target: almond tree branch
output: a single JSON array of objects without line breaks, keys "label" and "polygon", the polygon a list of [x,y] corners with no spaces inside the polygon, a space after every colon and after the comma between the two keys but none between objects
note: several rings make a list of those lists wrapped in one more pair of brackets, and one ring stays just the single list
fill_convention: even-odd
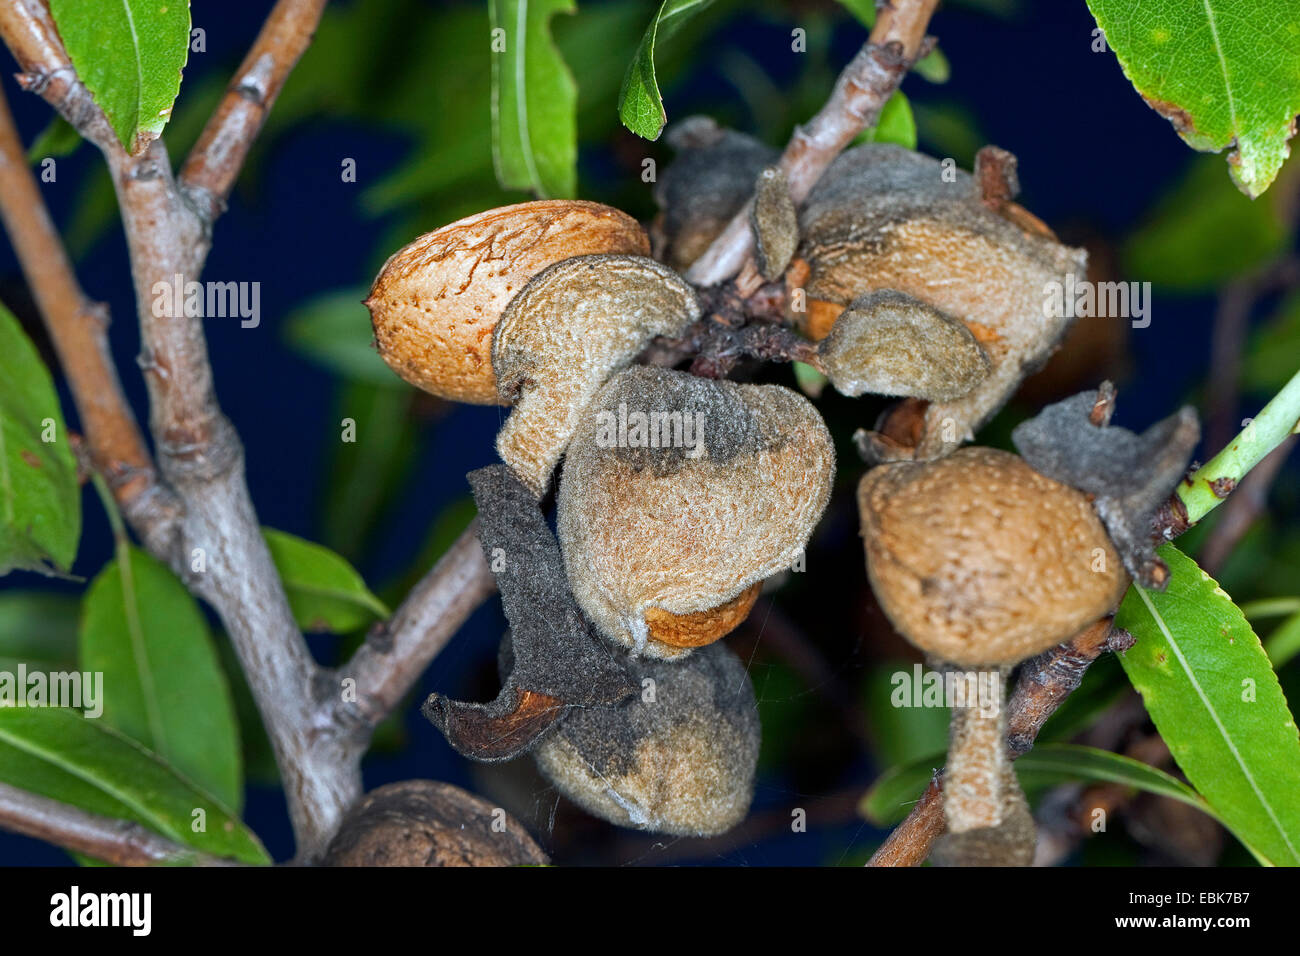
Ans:
[{"label": "almond tree branch", "polygon": [[[376,628],[339,675],[356,680],[357,702],[342,706],[336,718],[354,723],[357,729],[353,747],[363,746],[374,726],[396,708],[428,664],[469,616],[496,587],[475,539],[476,526],[472,525],[410,594],[389,623]],[[827,166],[860,131],[873,123],[908,68],[923,50],[925,29],[938,0],[896,0],[882,8],[870,41],[842,74],[827,104],[808,125],[796,132],[782,160],[796,202],[805,197]],[[699,285],[719,283],[741,267],[753,246],[747,211],[737,216],[688,276]]]},{"label": "almond tree branch", "polygon": [[[861,131],[875,124],[883,107],[907,71],[924,50],[926,29],[938,0],[890,0],[880,8],[868,41],[841,73],[827,102],[807,124],[797,128],[779,161],[796,205],[806,197],[826,169]],[[752,257],[753,241],[749,205],[744,207],[686,273],[687,280],[700,287],[716,285],[740,273]]]},{"label": "almond tree branch", "polygon": [[356,679],[356,716],[360,730],[352,746],[363,749],[373,729],[400,704],[433,658],[439,653],[469,616],[496,590],[495,580],[483,556],[477,536],[477,517],[409,594],[390,620],[375,627],[340,674]]},{"label": "almond tree branch", "polygon": [[[1020,669],[1016,684],[1007,702],[1007,752],[1013,760],[1029,751],[1042,727],[1060,705],[1079,685],[1088,667],[1105,651],[1121,651],[1132,645],[1132,636],[1112,628],[1112,619],[1107,617],[1088,627],[1074,638],[1025,663]],[[867,866],[918,866],[926,859],[934,842],[944,830],[942,798],[943,775],[941,770],[933,778],[907,817],[890,835],[868,862]]]},{"label": "almond tree branch", "polygon": [[212,856],[168,839],[132,821],[105,817],[0,782],[0,828],[54,844],[118,866],[142,866],[162,864],[179,864],[213,866],[238,866],[238,862]]},{"label": "almond tree branch", "polygon": [[[147,548],[169,564],[192,591],[216,608],[233,642],[271,740],[282,775],[300,859],[313,859],[324,849],[345,809],[361,794],[359,766],[344,753],[348,734],[335,721],[321,669],[315,664],[294,621],[246,488],[242,444],[217,403],[201,319],[153,307],[156,298],[199,275],[210,246],[210,219],[198,213],[176,183],[161,139],[135,155],[127,154],[76,76],[43,3],[19,0],[0,9],[0,33],[25,71],[25,84],[55,105],[83,135],[99,146],[110,169],[127,237],[143,346],[141,362],[148,388],[159,475],[183,506],[166,528],[132,523]],[[298,0],[281,0],[256,45],[276,66],[259,102],[264,115],[301,46],[290,56],[277,57],[268,51],[278,42],[294,43],[311,29],[286,31],[286,23],[303,24]],[[261,123],[236,122],[229,134],[214,133],[208,140],[214,155],[224,156],[212,168],[231,171],[248,149],[237,142],[254,134]]]},{"label": "almond tree branch", "polygon": [[205,127],[182,167],[179,177],[182,191],[205,221],[212,222],[224,209],[226,200],[249,151],[288,75],[309,45],[321,19],[327,0],[280,0],[269,15],[254,44],[242,62],[218,108]]},{"label": "almond tree branch", "polygon": [[94,468],[105,475],[122,510],[141,526],[165,525],[175,519],[176,504],[169,492],[158,483],[153,464],[133,414],[123,394],[107,341],[108,312],[103,304],[89,301],[79,286],[27,161],[4,95],[0,89],[0,216],[49,331],[83,422]]},{"label": "almond tree branch", "polygon": [[45,0],[7,0],[0,8],[0,35],[23,70],[17,79],[24,89],[42,96],[53,107],[86,139],[104,150],[118,143],[116,136],[107,120],[75,73],[67,56]]}]

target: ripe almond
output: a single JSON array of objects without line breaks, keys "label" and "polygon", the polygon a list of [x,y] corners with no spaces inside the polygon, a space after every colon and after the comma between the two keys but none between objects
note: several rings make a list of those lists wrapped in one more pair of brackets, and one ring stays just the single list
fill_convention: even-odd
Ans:
[{"label": "ripe almond", "polygon": [[507,304],[535,275],[552,264],[571,257],[599,253],[647,255],[650,241],[636,221],[617,209],[597,203],[572,200],[546,200],[501,207],[460,220],[417,238],[390,257],[377,277],[367,301],[380,354],[402,379],[439,397],[476,404],[502,404],[492,366],[492,333]]}]

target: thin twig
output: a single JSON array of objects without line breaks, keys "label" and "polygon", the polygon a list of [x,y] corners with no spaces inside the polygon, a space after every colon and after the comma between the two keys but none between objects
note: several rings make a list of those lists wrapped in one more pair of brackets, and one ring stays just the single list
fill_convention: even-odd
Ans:
[{"label": "thin twig", "polygon": [[23,70],[17,79],[24,89],[42,96],[86,139],[102,149],[120,148],[115,134],[107,120],[75,73],[65,51],[45,0],[8,0],[0,6],[0,35]]},{"label": "thin twig", "polygon": [[[779,162],[796,205],[806,197],[826,169],[861,131],[873,125],[908,69],[923,51],[926,29],[938,0],[894,0],[881,7],[868,41],[840,74],[832,93],[821,109],[807,124],[796,129]],[[687,272],[686,277],[700,288],[715,285],[742,272],[754,248],[747,204]]]},{"label": "thin twig", "polygon": [[1197,562],[1208,574],[1215,575],[1256,520],[1265,512],[1270,488],[1299,439],[1292,434],[1249,472],[1223,507],[1223,512],[1206,538],[1197,555]]},{"label": "thin twig", "polygon": [[1236,437],[1208,462],[1178,484],[1173,495],[1155,516],[1152,532],[1157,539],[1171,540],[1189,529],[1230,495],[1253,467],[1291,435],[1300,431],[1300,371],[1297,372]]},{"label": "thin twig", "polygon": [[[1113,629],[1111,618],[1105,618],[1087,628],[1070,641],[1057,646],[1022,665],[1014,688],[1006,704],[1008,754],[1013,760],[1029,751],[1042,727],[1059,706],[1079,685],[1089,666],[1106,650],[1120,651],[1132,645],[1132,638],[1125,632]],[[869,861],[868,866],[919,866],[926,858],[934,841],[943,831],[942,771],[935,775],[906,819],[894,830]]]},{"label": "thin twig", "polygon": [[366,731],[354,744],[362,748],[374,727],[395,710],[429,664],[473,612],[496,590],[495,580],[486,563],[477,538],[478,522],[476,518],[430,571],[417,583],[389,621],[375,627],[347,665],[340,669],[340,676],[355,678],[359,719]]},{"label": "thin twig", "polygon": [[221,213],[250,148],[291,70],[310,44],[326,5],[326,0],[280,0],[269,15],[255,42],[242,62],[216,111],[208,122],[186,160],[179,175],[181,189],[206,221],[211,222]]},{"label": "thin twig", "polygon": [[[1238,426],[1236,416],[1242,359],[1251,315],[1260,299],[1280,289],[1284,290],[1300,281],[1300,259],[1290,253],[1249,274],[1226,285],[1219,295],[1212,336],[1210,377],[1206,399],[1209,421],[1206,431],[1206,440],[1209,448],[1223,447]],[[1297,193],[1296,185],[1291,183],[1289,193]]]},{"label": "thin twig", "polygon": [[215,857],[166,838],[132,821],[105,817],[0,782],[0,828],[50,843],[117,866],[143,866],[163,864],[183,864],[209,866],[238,866],[237,861]]},{"label": "thin twig", "polygon": [[104,304],[89,301],[80,288],[27,161],[4,95],[0,89],[0,217],[49,331],[76,402],[95,468],[107,477],[121,507],[138,522],[167,521],[174,517],[175,503],[157,481],[154,467],[133,414],[122,391],[107,340],[108,312]]}]

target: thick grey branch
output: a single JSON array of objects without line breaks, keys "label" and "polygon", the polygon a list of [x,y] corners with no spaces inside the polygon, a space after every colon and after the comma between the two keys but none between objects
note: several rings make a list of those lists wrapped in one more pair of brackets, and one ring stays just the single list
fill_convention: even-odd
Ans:
[{"label": "thick grey branch", "polygon": [[[358,762],[344,754],[344,737],[317,695],[321,675],[297,628],[246,489],[241,442],[217,403],[201,318],[152,308],[160,293],[199,277],[210,245],[211,215],[201,215],[178,188],[161,139],[133,157],[124,150],[75,75],[45,5],[34,0],[18,0],[0,7],[0,32],[25,71],[25,85],[43,96],[104,153],[116,190],[129,249],[143,348],[140,361],[147,383],[159,475],[181,506],[169,523],[131,522],[147,548],[179,573],[193,592],[213,604],[229,633],[260,710],[282,774],[300,858],[312,859],[323,850],[344,811],[361,792]],[[277,63],[275,84],[268,86],[258,105],[263,116],[311,33],[323,4],[281,0],[254,47]],[[229,138],[251,140],[261,122],[237,124],[223,140],[222,176],[233,178],[248,146],[228,146]],[[210,129],[227,130],[224,105]],[[293,47],[281,57],[272,52],[283,45]]]}]

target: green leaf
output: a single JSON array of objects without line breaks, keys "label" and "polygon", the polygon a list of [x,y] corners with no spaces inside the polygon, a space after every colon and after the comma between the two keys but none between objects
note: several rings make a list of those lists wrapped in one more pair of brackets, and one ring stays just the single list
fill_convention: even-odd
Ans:
[{"label": "green leaf", "polygon": [[246,780],[252,783],[273,787],[280,786],[279,774],[272,747],[254,698],[233,645],[226,634],[219,632],[214,636],[218,656],[229,687],[241,739],[242,763]]},{"label": "green leaf", "polygon": [[119,545],[117,558],[104,567],[86,592],[80,636],[80,669],[104,674],[103,722],[138,742],[236,811],[242,806],[243,780],[238,733],[230,692],[199,605],[170,570],[153,557],[129,545]]},{"label": "green leaf", "polygon": [[503,187],[532,190],[540,198],[569,198],[576,193],[576,85],[551,37],[549,22],[555,13],[572,13],[577,9],[574,0],[489,0],[492,31],[492,104],[493,156],[498,180]]},{"label": "green leaf", "polygon": [[1264,643],[1264,648],[1275,670],[1282,668],[1300,653],[1300,612],[1290,617],[1277,627]]},{"label": "green leaf", "polygon": [[[917,690],[924,692],[926,685],[924,676],[930,670],[912,662],[899,660],[879,665],[869,672],[864,682],[861,700],[875,744],[874,756],[886,766],[904,765],[921,758],[929,760],[936,751],[940,754],[937,765],[942,765],[949,732],[950,711],[948,707],[898,705],[914,703],[910,695]],[[930,768],[927,766],[921,786],[925,785]],[[913,799],[919,794],[919,790],[911,795]]]},{"label": "green leaf", "polygon": [[713,0],[664,0],[644,34],[625,75],[618,99],[618,110],[621,121],[631,131],[648,140],[657,140],[667,122],[667,116],[658,86],[655,63],[656,45],[671,38],[684,22],[707,7]]},{"label": "green leaf", "polygon": [[201,789],[138,744],[100,722],[63,709],[0,707],[0,781],[101,815],[135,821],[167,837],[211,854],[257,865],[272,862],[255,835],[220,800]]},{"label": "green leaf", "polygon": [[1063,743],[1039,745],[1016,761],[1017,774],[1025,787],[1050,786],[1074,779],[1097,783],[1113,783],[1176,800],[1194,807],[1217,819],[1215,812],[1195,790],[1169,773],[1132,758],[1093,747]]},{"label": "green leaf", "polygon": [[188,0],[50,0],[50,8],[64,46],[78,75],[105,114],[124,147],[134,155],[162,132],[171,114],[189,52],[190,17]]},{"label": "green leaf", "polygon": [[801,391],[813,399],[818,399],[829,381],[827,376],[812,366],[802,362],[791,362],[795,380]]},{"label": "green leaf", "polygon": [[1300,7],[1292,0],[1255,0],[1244,6],[1235,0],[1146,0],[1138,5],[1129,0],[1088,0],[1088,5],[1131,83],[1148,104],[1172,121],[1179,135],[1194,149],[1215,153],[1232,146],[1228,164],[1233,180],[1251,197],[1260,195],[1274,179],[1285,160],[1296,114],[1300,112]]},{"label": "green leaf", "polygon": [[49,157],[63,157],[75,151],[84,141],[76,129],[61,116],[56,114],[46,127],[31,144],[28,150],[27,157],[29,163],[36,164]]},{"label": "green leaf", "polygon": [[[320,517],[320,542],[348,559],[358,555],[377,532],[383,510],[399,499],[421,443],[412,408],[419,392],[411,388],[396,389],[352,382],[339,390],[336,414],[326,427],[332,431],[331,451]],[[356,423],[355,442],[337,442],[337,421],[350,418]]]},{"label": "green leaf", "polygon": [[263,527],[263,533],[286,590],[297,625],[305,630],[345,632],[367,625],[376,618],[387,618],[391,612],[366,586],[360,575],[345,560],[326,548],[284,532]]},{"label": "green leaf", "polygon": [[1289,229],[1282,211],[1270,202],[1252,202],[1223,178],[1216,159],[1197,157],[1185,175],[1159,200],[1146,222],[1126,241],[1123,251],[1126,271],[1132,276],[1174,290],[1189,292],[1205,291],[1269,262],[1289,244]]},{"label": "green leaf", "polygon": [[895,91],[882,109],[877,125],[865,130],[855,139],[855,143],[872,142],[896,144],[915,151],[917,143],[917,129],[910,103],[901,91]]},{"label": "green leaf", "polygon": [[1136,645],[1122,656],[1122,665],[1182,771],[1234,832],[1273,864],[1300,865],[1300,738],[1273,669],[1250,625],[1225,592],[1189,558],[1168,544],[1159,550],[1172,572],[1166,592],[1160,594],[1133,585],[1120,608],[1115,622],[1138,638]]},{"label": "green leaf", "polygon": [[66,572],[75,558],[81,530],[81,498],[77,481],[76,466],[51,376],[16,319],[0,305],[0,576],[14,569],[49,571],[49,563]]},{"label": "green leaf", "polygon": [[[1127,757],[1091,747],[1060,743],[1038,744],[1015,762],[1014,767],[1022,786],[1030,789],[1072,780],[1118,783],[1189,804],[1217,818],[1212,808],[1190,787],[1163,771]],[[943,750],[893,767],[880,776],[864,796],[859,806],[860,813],[876,826],[890,826],[904,818],[928,784],[935,770],[943,767],[946,756]]]},{"label": "green leaf", "polygon": [[366,294],[362,289],[347,289],[321,295],[293,311],[285,320],[284,333],[286,342],[301,354],[347,379],[395,389],[407,390],[408,386],[387,366],[374,347],[374,336],[370,317],[362,301]]},{"label": "green leaf", "polygon": [[936,46],[932,51],[915,64],[914,71],[923,78],[932,83],[939,84],[945,83],[951,78],[951,65],[942,51]]},{"label": "green leaf", "polygon": [[953,103],[941,103],[927,104],[918,102],[912,104],[918,128],[919,139],[926,144],[926,151],[934,155],[954,158],[961,167],[970,169],[973,164],[976,153],[990,139],[979,128],[978,121],[972,113]]},{"label": "green leaf", "polygon": [[[0,657],[57,670],[74,668],[76,663],[79,602],[73,597],[44,591],[13,591],[0,594]],[[0,663],[0,671],[6,668]]]}]

